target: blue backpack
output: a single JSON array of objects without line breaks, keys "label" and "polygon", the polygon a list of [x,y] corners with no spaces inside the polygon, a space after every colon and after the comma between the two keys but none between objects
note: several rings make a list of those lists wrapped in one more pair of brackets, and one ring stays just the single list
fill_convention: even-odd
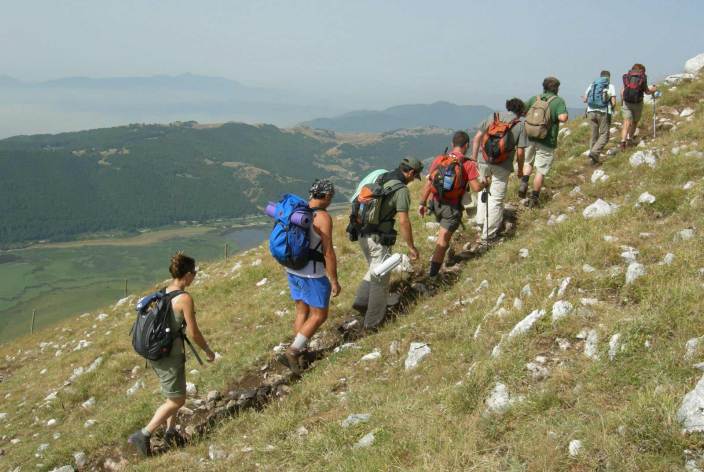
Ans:
[{"label": "blue backpack", "polygon": [[285,194],[276,205],[273,217],[275,222],[269,237],[269,246],[271,254],[279,263],[285,267],[295,270],[303,269],[311,261],[325,263],[322,253],[317,250],[320,244],[315,248],[310,248],[309,230],[312,223],[314,209],[309,207],[307,202],[294,194]]},{"label": "blue backpack", "polygon": [[610,81],[609,78],[601,77],[592,83],[588,98],[588,107],[596,109],[603,109],[607,108],[609,102],[608,89]]}]

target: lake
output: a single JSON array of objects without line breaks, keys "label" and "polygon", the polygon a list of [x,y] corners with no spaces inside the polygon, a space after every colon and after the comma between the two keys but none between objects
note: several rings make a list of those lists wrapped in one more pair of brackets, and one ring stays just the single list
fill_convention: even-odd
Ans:
[{"label": "lake", "polygon": [[64,318],[95,310],[113,303],[124,296],[124,283],[128,279],[128,294],[141,293],[159,282],[169,278],[168,267],[171,255],[180,250],[200,261],[206,261],[224,257],[224,246],[228,242],[231,254],[256,246],[268,237],[271,225],[263,224],[238,228],[220,229],[193,227],[151,231],[134,238],[60,243],[0,253],[0,343],[30,332],[32,312],[36,310],[35,329],[40,329]]}]

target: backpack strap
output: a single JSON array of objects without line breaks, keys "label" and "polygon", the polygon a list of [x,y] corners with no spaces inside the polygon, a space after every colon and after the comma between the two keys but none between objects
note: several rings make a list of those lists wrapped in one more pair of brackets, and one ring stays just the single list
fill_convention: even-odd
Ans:
[{"label": "backpack strap", "polygon": [[[203,364],[202,360],[195,349],[193,345],[186,335],[184,330],[185,324],[185,320],[184,323],[181,327],[180,334],[181,332],[181,337],[185,344],[187,344],[193,353],[200,365],[204,365]],[[187,293],[186,291],[182,290],[175,290],[164,294],[164,298],[167,298],[170,302],[174,298],[180,295]],[[185,356],[185,350],[184,353]]]},{"label": "backpack strap", "polygon": [[[382,200],[390,196],[402,188],[406,186],[404,182],[398,181],[398,182],[384,189]],[[396,211],[394,207],[387,215],[380,217],[379,224],[383,222],[392,221]]]}]

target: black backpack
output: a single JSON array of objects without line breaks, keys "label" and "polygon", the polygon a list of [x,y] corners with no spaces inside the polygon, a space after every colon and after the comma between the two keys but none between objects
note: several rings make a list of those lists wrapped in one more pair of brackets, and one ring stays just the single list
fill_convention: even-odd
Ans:
[{"label": "black backpack", "polygon": [[176,332],[172,332],[169,321],[173,315],[171,302],[173,298],[186,292],[179,289],[168,293],[163,289],[141,298],[136,306],[137,316],[131,330],[133,348],[141,356],[148,360],[155,361],[169,356],[175,339],[182,337],[186,343],[190,346],[199,362],[202,363],[195,350],[181,328]]},{"label": "black backpack", "polygon": [[643,72],[632,70],[623,75],[623,82],[624,88],[623,97],[623,101],[629,103],[639,103],[643,102],[643,87],[647,81],[647,77]]}]

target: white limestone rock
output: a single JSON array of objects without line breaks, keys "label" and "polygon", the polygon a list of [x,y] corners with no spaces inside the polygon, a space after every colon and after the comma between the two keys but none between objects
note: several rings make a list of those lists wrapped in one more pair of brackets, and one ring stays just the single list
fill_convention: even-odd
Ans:
[{"label": "white limestone rock", "polygon": [[85,401],[81,404],[82,408],[86,409],[90,409],[94,408],[96,404],[96,400],[95,397],[91,397]]},{"label": "white limestone rock", "polygon": [[369,447],[373,445],[375,441],[375,437],[374,432],[370,432],[361,438],[353,447],[354,449],[365,448]]},{"label": "white limestone rock", "polygon": [[587,334],[584,349],[584,355],[589,358],[595,360],[599,360],[598,347],[598,333],[593,329],[587,331]]},{"label": "white limestone rock", "polygon": [[49,419],[46,424],[47,427],[51,427],[56,425],[57,424],[57,420],[55,419]]},{"label": "white limestone rock", "polygon": [[646,165],[652,168],[655,168],[657,160],[656,154],[649,150],[644,151],[638,151],[629,157],[629,162],[632,167],[638,167],[644,165]]},{"label": "white limestone rock", "polygon": [[621,246],[622,251],[620,257],[624,259],[627,263],[631,263],[636,261],[640,251],[633,247],[629,246]]},{"label": "white limestone rock", "polygon": [[381,358],[381,353],[379,349],[374,349],[373,351],[363,356],[360,360],[363,361],[372,361],[377,360]]},{"label": "white limestone rock", "polygon": [[521,296],[523,299],[523,297],[527,298],[532,296],[532,292],[530,284],[527,284],[523,286],[521,290]]},{"label": "white limestone rock", "polygon": [[686,228],[681,230],[674,236],[674,240],[677,241],[684,241],[691,240],[694,236],[695,234],[693,229],[691,228]]},{"label": "white limestone rock", "polygon": [[684,359],[688,361],[693,359],[696,353],[698,346],[700,342],[700,338],[691,338],[686,342],[685,346],[685,350]]},{"label": "white limestone rock", "polygon": [[488,413],[501,414],[507,411],[512,404],[523,400],[523,396],[514,396],[510,394],[506,385],[500,382],[497,382],[494,388],[485,402],[487,408],[486,412]]},{"label": "white limestone rock", "polygon": [[410,259],[408,255],[402,254],[401,258],[401,262],[398,266],[393,269],[393,272],[398,273],[412,273],[414,270]]},{"label": "white limestone rock", "polygon": [[704,158],[704,152],[696,150],[692,150],[685,153],[685,157],[695,158],[700,159]]},{"label": "white limestone rock", "polygon": [[557,296],[560,297],[564,296],[565,293],[567,289],[571,282],[571,277],[566,277],[561,280],[559,288],[557,292]]},{"label": "white limestone rock", "polygon": [[520,298],[516,297],[513,302],[513,308],[517,310],[522,310],[524,305],[523,301]]},{"label": "white limestone rock", "polygon": [[608,354],[610,362],[614,360],[617,353],[621,346],[620,342],[621,334],[617,333],[610,337]]},{"label": "white limestone rock", "polygon": [[128,396],[132,396],[145,387],[145,385],[144,381],[140,379],[136,381],[134,385],[127,390],[126,395]]},{"label": "white limestone rock", "polygon": [[536,322],[540,319],[545,315],[545,310],[541,309],[536,309],[515,325],[508,335],[508,339],[511,339],[515,337],[528,331],[532,326]]},{"label": "white limestone rock", "polygon": [[346,419],[342,421],[341,425],[344,429],[361,423],[365,423],[369,421],[371,415],[368,413],[362,413],[358,414],[350,414]]},{"label": "white limestone rock", "polygon": [[256,283],[256,287],[262,287],[268,283],[268,278],[265,277]]},{"label": "white limestone rock", "polygon": [[605,173],[603,169],[597,169],[592,173],[591,177],[591,181],[592,183],[603,182],[607,181],[610,177]]},{"label": "white limestone rock", "polygon": [[558,346],[561,351],[565,351],[571,348],[571,344],[570,341],[564,338],[559,338],[558,336],[555,341],[558,345]]},{"label": "white limestone rock", "polygon": [[592,273],[596,271],[596,269],[592,266],[586,263],[582,265],[582,271],[586,273]]},{"label": "white limestone rock", "polygon": [[97,321],[103,321],[107,319],[109,315],[105,313],[101,313],[97,315],[96,318]]},{"label": "white limestone rock", "polygon": [[671,265],[674,261],[676,256],[672,253],[667,253],[659,263],[659,265]]},{"label": "white limestone rock", "polygon": [[695,113],[695,110],[689,107],[685,107],[680,113],[679,116],[683,118],[689,117]]},{"label": "white limestone rock", "polygon": [[553,304],[552,311],[552,319],[553,323],[558,321],[572,313],[573,309],[573,305],[569,301],[559,300]]},{"label": "white limestone rock", "polygon": [[187,395],[192,396],[196,395],[198,390],[197,391],[197,387],[194,383],[188,382],[187,381],[186,387],[186,391]]},{"label": "white limestone rock", "polygon": [[686,394],[677,412],[677,417],[683,426],[683,433],[701,432],[704,431],[704,375],[698,382],[693,390]]},{"label": "white limestone rock", "polygon": [[87,457],[84,451],[79,451],[74,453],[73,452],[74,461],[78,469],[82,469],[86,466],[87,462]]},{"label": "white limestone rock", "polygon": [[[694,74],[690,73],[679,73],[677,74],[672,74],[667,76],[663,81],[666,85],[675,86],[685,81],[694,79]],[[677,87],[672,87],[675,88]]]},{"label": "white limestone rock", "polygon": [[693,188],[695,184],[695,182],[691,181],[689,181],[685,183],[682,188],[684,189],[682,190],[689,190]]},{"label": "white limestone rock", "polygon": [[588,206],[583,210],[583,214],[584,218],[589,219],[604,217],[613,214],[617,209],[619,205],[612,204],[605,201],[601,199],[597,199],[595,202]]},{"label": "white limestone rock", "polygon": [[519,257],[524,258],[528,258],[529,256],[529,250],[526,248],[521,248],[519,251]]},{"label": "white limestone rock", "polygon": [[629,265],[626,273],[625,282],[628,285],[633,283],[639,278],[646,274],[646,270],[644,265],[637,262],[631,262]]},{"label": "white limestone rock", "polygon": [[689,59],[685,63],[684,68],[684,72],[690,74],[697,75],[704,67],[704,53],[703,53]]},{"label": "white limestone rock", "polygon": [[549,376],[550,372],[548,368],[543,365],[539,362],[534,361],[526,364],[526,367],[529,372],[532,379],[538,381],[543,380]]},{"label": "white limestone rock", "polygon": [[431,353],[431,349],[426,343],[416,342],[411,342],[408,353],[404,363],[405,370],[411,370],[416,368],[421,361],[423,359]]},{"label": "white limestone rock", "polygon": [[576,457],[580,454],[582,447],[582,442],[579,440],[571,440],[568,446],[568,451],[570,456],[572,457]]},{"label": "white limestone rock", "polygon": [[639,196],[638,200],[638,204],[652,204],[656,201],[656,197],[648,192],[644,192]]}]

